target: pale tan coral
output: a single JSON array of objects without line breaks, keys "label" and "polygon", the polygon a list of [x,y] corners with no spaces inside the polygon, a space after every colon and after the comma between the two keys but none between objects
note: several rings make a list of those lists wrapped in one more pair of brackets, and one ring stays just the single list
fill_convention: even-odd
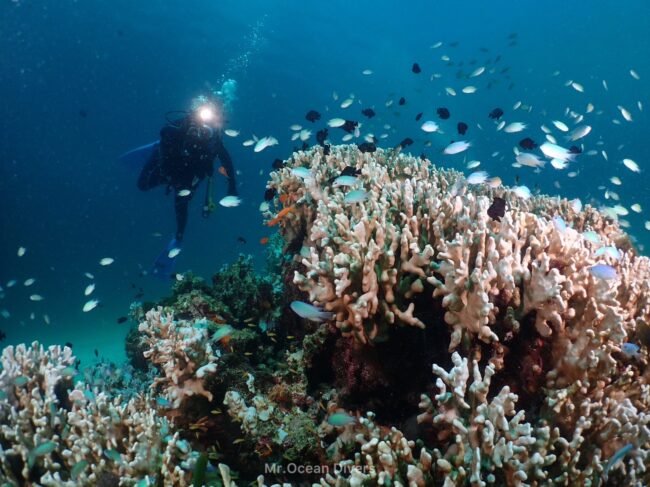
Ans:
[{"label": "pale tan coral", "polygon": [[[320,482],[321,486],[358,485],[405,485],[400,482],[407,482],[413,486],[425,485],[424,476],[432,469],[432,458],[425,448],[415,451],[415,441],[407,440],[401,432],[395,428],[383,428],[376,423],[374,413],[368,412],[365,417],[359,418],[357,422],[345,426],[334,443],[327,448],[332,458],[336,463]],[[358,452],[352,458],[343,456],[342,452],[352,447]],[[325,435],[332,427],[325,423],[320,427],[321,435]],[[406,477],[402,474],[406,470]]]},{"label": "pale tan coral", "polygon": [[528,450],[542,438],[549,436],[548,428],[536,429],[524,421],[524,413],[515,409],[517,398],[506,385],[489,401],[487,395],[495,368],[490,364],[481,375],[477,361],[473,362],[471,384],[469,379],[470,373],[467,359],[455,353],[451,356],[455,366],[448,372],[434,364],[433,371],[438,377],[436,384],[440,391],[433,400],[423,394],[420,406],[425,411],[417,417],[419,422],[431,423],[437,427],[440,441],[445,447],[444,451],[435,450],[435,455],[446,465],[466,474],[464,478],[460,476],[456,479],[456,486],[468,482],[472,485],[486,485],[487,476],[497,474],[508,480],[508,485],[523,485],[522,481],[537,476],[538,481],[545,478],[541,468],[556,461],[553,454],[540,455]]},{"label": "pale tan coral", "polygon": [[208,331],[204,320],[194,320],[190,322],[174,320],[173,313],[164,311],[161,307],[147,311],[146,320],[139,324],[139,331],[143,333],[143,339],[148,348],[143,355],[152,363],[160,367],[163,373],[161,377],[156,378],[152,387],[161,387],[164,396],[173,402],[174,407],[180,407],[181,403],[189,396],[200,395],[211,401],[213,396],[204,386],[206,375],[213,374],[217,371],[217,360],[220,352],[213,350],[208,338]]},{"label": "pale tan coral", "polygon": [[[623,353],[625,341],[638,340],[637,330],[650,324],[650,259],[638,256],[615,221],[587,205],[580,213],[566,200],[541,196],[523,199],[505,187],[496,191],[485,186],[468,186],[459,173],[434,169],[427,161],[379,150],[373,154],[362,153],[352,146],[337,146],[325,157],[320,148],[294,154],[285,168],[273,173],[271,185],[281,194],[296,194],[296,211],[283,224],[282,234],[292,239],[307,233],[293,282],[314,302],[335,313],[336,325],[343,335],[367,344],[397,323],[424,328],[413,299],[429,292],[433,302],[441,303],[452,336],[448,348],[478,354],[477,340],[492,346],[484,377],[473,364],[474,385],[468,390],[469,367],[456,362],[451,394],[458,407],[434,414],[445,438],[466,437],[441,453],[442,469],[450,455],[456,458],[459,451],[473,460],[463,467],[469,481],[481,484],[480,465],[489,462],[507,467],[509,486],[533,480],[541,485],[551,482],[549,474],[564,482],[582,482],[599,473],[616,448],[611,445],[633,444],[635,449],[627,468],[629,479],[647,475],[639,466],[650,447],[645,431],[649,379],[639,366],[648,366],[648,352],[643,348],[633,360]],[[516,395],[505,388],[489,400],[478,395],[493,374],[505,372],[516,345],[512,338],[524,332],[523,387],[542,404],[544,421],[523,424],[523,413],[515,411]],[[343,189],[329,187],[327,181],[349,165],[361,171],[358,179],[368,193],[367,201],[346,206]],[[626,421],[636,425],[637,441],[616,437],[613,417],[620,413],[607,398],[632,396],[639,398],[626,408]],[[486,212],[496,194],[508,200],[507,213],[497,222]],[[309,167],[314,177],[307,186],[290,172],[296,166]],[[602,279],[591,268],[597,264],[609,265],[617,273],[613,279]],[[480,420],[481,427],[460,421],[460,411]],[[522,440],[509,437],[505,427],[521,428]],[[474,439],[479,432],[487,435],[484,452]],[[606,246],[616,248],[620,259],[598,250]],[[606,412],[590,419],[583,411],[599,408]],[[529,456],[515,440],[534,446]],[[556,460],[561,457],[571,468],[562,471]],[[443,389],[446,376],[437,367]],[[487,412],[504,410],[497,418]],[[482,400],[487,411],[478,412]],[[468,391],[472,401],[463,398]]]},{"label": "pale tan coral", "polygon": [[[396,291],[401,302],[423,292],[425,281],[434,286],[433,297],[440,297],[446,312],[444,318],[453,331],[449,349],[454,351],[465,332],[489,344],[500,340],[493,328],[500,310],[495,304],[497,299],[519,310],[519,318],[534,312],[536,331],[546,338],[553,333],[563,334],[568,323],[576,327],[576,309],[588,296],[601,301],[610,290],[616,291],[607,304],[629,324],[635,317],[650,318],[647,280],[650,275],[647,260],[625,252],[620,262],[608,262],[617,268],[619,275],[615,282],[600,282],[589,273],[591,265],[608,261],[606,256],[595,257],[594,252],[600,245],[611,245],[621,240],[621,233],[615,225],[590,208],[577,215],[564,200],[539,197],[523,200],[509,192],[509,210],[499,223],[487,216],[491,190],[484,188],[470,190],[462,185],[462,177],[456,173],[433,169],[428,161],[378,150],[375,154],[365,154],[350,146],[332,147],[330,156],[323,156],[319,148],[295,154],[287,167],[272,173],[272,184],[281,194],[293,194],[297,199],[297,211],[284,222],[283,231],[288,236],[301,234],[300,228],[306,225],[307,237],[304,241],[302,263],[304,271],[295,271],[294,283],[309,294],[310,300],[336,313],[336,323],[345,335],[353,336],[365,343],[380,333],[379,326],[396,322],[421,327],[426,325],[412,314],[414,309],[396,305]],[[360,179],[369,195],[368,201],[346,206],[342,189],[329,187],[325,181],[349,165],[361,170]],[[308,185],[291,173],[291,166],[309,167],[314,177]],[[576,229],[597,231],[601,244],[589,241]],[[554,224],[552,216],[560,214],[575,228],[567,228]],[[613,337],[620,343],[627,335],[619,329]]]},{"label": "pale tan coral", "polygon": [[[35,341],[29,348],[24,345],[4,349],[2,356],[3,371],[0,375],[3,395],[0,399],[0,442],[8,447],[0,447],[0,473],[4,478],[21,484],[32,477],[35,472],[41,472],[40,484],[50,486],[71,485],[97,485],[110,476],[119,478],[122,485],[132,485],[148,476],[152,482],[161,474],[169,485],[188,485],[189,474],[178,466],[190,460],[190,447],[180,448],[178,435],[172,433],[166,419],[157,415],[153,399],[145,396],[136,396],[124,403],[120,397],[110,398],[105,392],[89,391],[80,381],[68,394],[64,389],[73,385],[69,382],[59,389],[58,384],[73,374],[71,368],[75,361],[70,349],[53,346],[46,350]],[[86,467],[80,468],[76,478],[71,478],[71,471],[86,461]],[[69,409],[63,408],[59,401],[67,396],[70,403]],[[170,433],[171,439],[164,438]]]}]

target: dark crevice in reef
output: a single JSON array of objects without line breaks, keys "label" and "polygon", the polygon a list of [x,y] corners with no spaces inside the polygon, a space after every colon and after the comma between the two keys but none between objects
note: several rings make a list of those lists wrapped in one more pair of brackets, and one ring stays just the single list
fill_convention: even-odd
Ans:
[{"label": "dark crevice in reef", "polygon": [[307,392],[310,395],[314,395],[317,390],[322,386],[326,387],[334,382],[335,378],[335,373],[331,364],[337,340],[342,339],[336,329],[328,333],[324,341],[321,343],[317,353],[313,354],[310,359],[310,367],[305,370],[308,385]]},{"label": "dark crevice in reef", "polygon": [[[388,325],[388,330],[383,334],[388,338],[366,345],[360,344],[355,339],[342,337],[339,331],[331,329],[320,349],[311,359],[311,366],[307,371],[310,392],[315,390],[319,384],[334,383],[339,391],[340,406],[350,410],[369,411],[375,412],[378,422],[398,425],[419,413],[418,404],[422,393],[428,391],[435,378],[431,371],[431,364],[436,363],[447,369],[451,364],[447,350],[450,338],[449,328],[443,321],[444,312],[440,300],[430,298],[433,288],[427,284],[424,291],[411,300],[415,305],[414,315],[427,325],[424,330],[404,324]],[[400,309],[406,309],[410,301],[399,305]]]},{"label": "dark crevice in reef", "polygon": [[505,348],[504,363],[504,369],[493,376],[489,394],[490,398],[494,396],[507,384],[518,397],[517,408],[525,411],[527,418],[538,417],[544,396],[542,389],[545,382],[545,376],[552,369],[551,354],[551,342],[538,334],[535,326],[536,312],[530,312],[520,320],[520,330],[510,340],[502,342]]},{"label": "dark crevice in reef", "polygon": [[71,380],[69,378],[59,379],[55,385],[54,390],[54,394],[58,401],[59,407],[67,411],[72,411],[72,403],[69,398],[69,391],[73,389],[74,387]]},{"label": "dark crevice in reef", "polygon": [[300,230],[288,243],[284,248],[284,253],[289,254],[298,254],[300,251],[307,237],[307,224],[299,226]]}]

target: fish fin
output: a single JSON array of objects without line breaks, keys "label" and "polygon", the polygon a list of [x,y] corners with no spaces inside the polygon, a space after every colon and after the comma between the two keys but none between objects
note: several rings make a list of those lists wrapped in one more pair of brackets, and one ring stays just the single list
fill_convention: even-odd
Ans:
[{"label": "fish fin", "polygon": [[133,149],[119,156],[119,160],[129,167],[136,168],[142,168],[150,158],[153,152],[159,144],[158,140],[151,143]]},{"label": "fish fin", "polygon": [[175,238],[173,238],[154,261],[153,268],[151,272],[152,274],[160,279],[165,280],[170,279],[173,271],[176,258],[176,256],[172,257],[169,256],[170,251],[175,248],[179,248],[179,244]]},{"label": "fish fin", "polygon": [[333,312],[325,311],[320,311],[318,314],[318,318],[323,321],[327,321],[332,319],[334,317],[334,313]]}]

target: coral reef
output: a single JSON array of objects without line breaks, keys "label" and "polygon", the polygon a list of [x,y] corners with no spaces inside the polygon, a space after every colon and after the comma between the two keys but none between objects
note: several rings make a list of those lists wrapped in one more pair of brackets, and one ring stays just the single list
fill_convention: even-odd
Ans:
[{"label": "coral reef", "polygon": [[146,320],[139,325],[139,330],[144,336],[144,341],[148,346],[143,355],[152,363],[160,368],[162,374],[154,380],[152,387],[161,390],[161,396],[172,402],[174,408],[179,408],[185,399],[197,395],[205,397],[208,401],[212,401],[212,393],[205,389],[204,382],[209,376],[217,372],[217,361],[220,355],[218,350],[213,350],[208,335],[208,325],[205,319],[199,323],[185,322],[178,323],[174,321],[173,313],[164,311],[160,308],[147,311]]},{"label": "coral reef", "polygon": [[[471,361],[476,388],[493,387],[485,398],[487,411],[499,400],[518,425],[526,413],[547,474],[571,482],[583,482],[591,473],[602,474],[603,462],[626,444],[635,445],[626,474],[633,479],[643,475],[648,443],[646,416],[650,399],[647,388],[647,350],[633,357],[623,351],[631,345],[638,348],[637,327],[650,321],[650,266],[648,258],[637,256],[617,223],[588,206],[578,213],[567,200],[539,196],[522,199],[514,189],[468,185],[460,173],[435,169],[428,161],[380,150],[369,155],[351,146],[338,146],[326,157],[320,148],[295,153],[285,166],[272,174],[269,186],[295,207],[282,221],[281,232],[289,245],[304,234],[293,282],[309,295],[309,301],[337,314],[334,322],[343,337],[369,348],[386,341],[395,345],[396,329],[403,326],[424,330],[424,340],[431,329],[448,329],[448,353],[459,351]],[[365,192],[360,202],[346,203],[348,189],[329,184],[348,166],[360,172],[356,186]],[[508,200],[508,212],[498,221],[486,213],[494,195]],[[631,434],[613,417],[615,402],[621,404]],[[551,469],[553,448],[558,459],[574,461],[568,469]],[[463,467],[478,483],[481,473],[469,464]],[[483,417],[475,396],[471,401],[474,417]],[[470,441],[463,442],[463,451],[476,452]],[[531,469],[528,459],[512,470]],[[448,365],[449,356],[428,362]],[[489,454],[498,455],[496,446]]]},{"label": "coral reef", "polygon": [[[70,348],[31,346],[4,349],[0,382],[0,470],[11,482],[47,485],[190,485],[230,485],[234,482],[313,484],[324,486],[366,485],[457,486],[647,485],[650,480],[650,369],[650,260],[637,254],[616,221],[589,206],[579,211],[566,200],[541,196],[525,198],[515,189],[469,184],[460,173],[436,169],[430,162],[393,151],[361,152],[356,146],[333,146],[297,152],[272,174],[268,185],[276,194],[264,215],[281,229],[269,249],[269,274],[256,275],[250,258],[242,257],[216,274],[210,284],[188,273],[174,286],[173,295],[154,306],[135,306],[131,314],[140,323],[127,340],[131,359],[149,371],[138,378],[108,379],[110,375],[132,370],[102,363],[86,374],[78,374]],[[306,301],[334,314],[330,321],[309,321],[292,312],[291,301]],[[495,220],[486,211],[496,196],[507,200],[507,212]],[[341,184],[333,184],[342,172],[359,174]]]},{"label": "coral reef", "polygon": [[190,449],[175,432],[171,438],[166,418],[157,416],[150,397],[137,396],[124,403],[119,396],[113,399],[103,392],[96,393],[79,383],[73,387],[71,381],[75,359],[68,347],[53,346],[46,350],[35,341],[30,347],[23,345],[5,348],[2,355],[2,371],[0,379],[0,469],[3,479],[21,485],[26,481],[36,482],[41,485],[131,485],[148,477],[152,485],[158,478],[169,485],[188,485],[189,475],[179,466],[190,459]]},{"label": "coral reef", "polygon": [[227,306],[231,314],[241,320],[253,318],[257,321],[264,319],[268,320],[279,289],[270,274],[262,276],[254,272],[252,257],[240,254],[237,261],[225,266],[212,277],[213,286],[212,293]]}]

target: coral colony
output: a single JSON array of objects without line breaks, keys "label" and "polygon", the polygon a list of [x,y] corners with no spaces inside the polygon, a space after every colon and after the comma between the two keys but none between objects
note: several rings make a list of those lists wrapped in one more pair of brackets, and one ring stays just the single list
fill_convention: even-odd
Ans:
[{"label": "coral colony", "polygon": [[131,307],[131,318],[135,323],[126,343],[131,365],[102,364],[102,370],[80,372],[70,347],[23,345],[3,349],[0,379],[0,475],[5,485],[85,486],[208,485],[274,485],[544,486],[648,485],[650,481],[650,370],[647,363],[650,340],[650,260],[639,256],[615,220],[588,206],[482,182],[468,181],[458,172],[436,169],[429,161],[392,151],[361,152],[356,146],[332,146],[326,156],[322,147],[297,152],[273,173],[267,187],[276,193],[263,216],[280,230],[269,243],[268,272],[262,276],[254,273],[250,257],[225,266],[209,284],[186,273],[166,301]]}]

